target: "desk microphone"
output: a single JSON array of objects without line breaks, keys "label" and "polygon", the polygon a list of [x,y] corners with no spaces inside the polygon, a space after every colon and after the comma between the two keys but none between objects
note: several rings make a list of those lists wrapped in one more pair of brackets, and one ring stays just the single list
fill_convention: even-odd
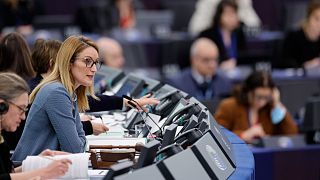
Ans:
[{"label": "desk microphone", "polygon": [[[163,136],[163,132],[159,125],[157,124],[149,114],[147,111],[145,111],[139,103],[130,97],[126,95],[123,95],[123,98],[127,99],[129,104],[137,109],[138,109],[136,105],[137,104],[142,111],[144,111],[144,112],[149,118],[158,128],[160,130],[161,136]],[[136,104],[132,103],[135,102]]]},{"label": "desk microphone", "polygon": [[[143,116],[137,107],[133,102],[129,100],[128,103],[133,107],[137,109],[138,113],[141,117],[144,122],[146,127],[147,127],[148,131],[148,133],[150,136],[151,137],[152,137],[151,130],[146,122],[145,118]],[[139,136],[142,132],[142,130],[141,130],[138,135]]]}]

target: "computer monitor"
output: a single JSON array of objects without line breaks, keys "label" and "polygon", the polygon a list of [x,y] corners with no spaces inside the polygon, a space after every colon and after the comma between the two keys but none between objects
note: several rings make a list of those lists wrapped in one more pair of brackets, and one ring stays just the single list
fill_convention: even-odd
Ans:
[{"label": "computer monitor", "polygon": [[133,97],[138,97],[141,92],[142,91],[145,84],[144,80],[132,76],[128,76],[120,88],[117,92],[116,95],[118,96],[127,95]]},{"label": "computer monitor", "polygon": [[175,124],[171,124],[165,131],[162,142],[161,147],[162,148],[163,148],[173,143],[174,143],[175,133],[176,135],[177,125]]},{"label": "computer monitor", "polygon": [[169,117],[170,117],[180,110],[181,109],[188,105],[188,101],[186,99],[182,98],[181,98],[179,102],[176,104],[174,108],[168,116]]},{"label": "computer monitor", "polygon": [[130,74],[130,76],[143,79],[145,82],[145,87],[144,91],[139,95],[142,96],[143,96],[148,93],[151,92],[153,93],[157,91],[162,87],[164,86],[164,84],[157,80],[152,79],[147,77],[140,77],[136,75],[132,74]]},{"label": "computer monitor", "polygon": [[147,34],[154,35],[158,37],[170,35],[169,34],[171,30],[171,27],[174,17],[172,12],[167,10],[163,10],[159,11],[160,10],[155,11],[149,10],[138,10],[135,15],[136,19],[136,28],[140,30],[140,31],[144,31]]},{"label": "computer monitor", "polygon": [[110,89],[122,79],[126,76],[125,75],[123,71],[116,69],[111,68],[106,66],[102,66],[96,73],[94,79],[94,89],[96,93],[104,93],[101,91],[105,91]]},{"label": "computer monitor", "polygon": [[306,104],[305,107],[305,112],[302,124],[301,125],[301,130],[305,132],[310,131],[319,131],[320,129],[320,97],[312,97],[308,99]]},{"label": "computer monitor", "polygon": [[138,161],[136,165],[136,168],[140,168],[153,164],[154,160],[156,156],[156,154],[160,145],[160,142],[156,140],[155,140],[148,142],[142,149]]},{"label": "computer monitor", "polygon": [[160,100],[169,93],[175,92],[178,90],[173,87],[169,85],[166,84],[160,88],[153,93],[152,97],[156,98]]},{"label": "computer monitor", "polygon": [[110,169],[107,174],[103,179],[104,180],[113,180],[115,176],[116,176],[129,172],[133,166],[133,162],[131,161],[124,161],[126,162],[122,162],[111,166]]}]

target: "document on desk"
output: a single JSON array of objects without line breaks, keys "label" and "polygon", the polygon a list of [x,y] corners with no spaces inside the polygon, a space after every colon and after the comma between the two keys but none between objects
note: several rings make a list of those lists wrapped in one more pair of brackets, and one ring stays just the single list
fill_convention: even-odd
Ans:
[{"label": "document on desk", "polygon": [[90,136],[92,137],[87,137],[88,145],[108,145],[117,146],[122,145],[127,146],[125,145],[134,146],[137,144],[135,143],[140,143],[145,144],[146,142],[146,138],[109,138],[98,136]]},{"label": "document on desk", "polygon": [[89,177],[104,177],[108,172],[108,170],[98,169],[89,169],[88,172]]},{"label": "document on desk", "polygon": [[57,160],[65,158],[71,160],[73,164],[69,165],[69,169],[67,173],[62,177],[58,178],[61,179],[87,179],[88,177],[88,162],[90,155],[89,153],[78,153],[76,154],[61,155],[51,156],[27,156],[27,157],[22,163],[22,170],[23,172],[45,167],[54,161]]}]

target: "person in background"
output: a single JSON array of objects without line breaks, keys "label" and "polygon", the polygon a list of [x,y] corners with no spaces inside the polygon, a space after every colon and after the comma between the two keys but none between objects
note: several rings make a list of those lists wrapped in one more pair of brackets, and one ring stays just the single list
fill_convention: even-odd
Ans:
[{"label": "person in background", "polygon": [[116,40],[109,38],[104,37],[99,39],[96,42],[99,48],[99,55],[102,60],[103,64],[109,67],[122,70],[125,62],[125,59],[123,54],[123,50],[120,44]]},{"label": "person in background", "polygon": [[[27,156],[37,154],[45,149],[59,150],[74,153],[84,152],[86,140],[84,131],[80,119],[79,113],[89,109],[89,104],[87,95],[89,94],[95,99],[99,99],[94,95],[93,86],[93,81],[96,71],[100,68],[101,64],[98,53],[98,48],[92,40],[82,36],[69,36],[62,44],[57,54],[55,64],[52,73],[44,79],[41,82],[32,92],[30,96],[30,103],[32,103],[27,119],[26,125],[18,144],[12,157],[13,160],[22,160]],[[153,104],[157,104],[158,100],[151,98],[144,97],[136,100],[140,105]],[[127,100],[120,99],[112,105],[114,109],[120,109],[125,105],[129,104]],[[35,144],[38,146],[33,146]]]},{"label": "person in background", "polygon": [[118,26],[123,29],[129,29],[134,27],[136,23],[135,16],[135,12],[134,7],[133,0],[114,0],[115,6],[117,8],[118,12],[119,19]]},{"label": "person in background", "polygon": [[215,42],[219,50],[220,68],[225,71],[234,69],[236,67],[238,55],[241,50],[245,49],[245,39],[244,34],[240,26],[240,23],[237,11],[238,8],[236,3],[231,0],[223,0],[218,4],[216,12],[213,21],[212,20],[213,25],[209,28],[203,31],[199,34],[198,38],[205,37],[210,39]]},{"label": "person in background", "polygon": [[[0,72],[12,72],[17,74],[25,80],[27,81],[36,76],[31,63],[31,53],[29,48],[24,38],[18,33],[14,32],[4,36],[0,43]],[[14,150],[18,142],[24,128],[25,122],[24,120],[20,125],[16,131],[12,132],[7,132],[4,129],[2,133],[6,139],[8,145],[11,150]]]},{"label": "person in background", "polygon": [[[212,19],[214,19],[214,15],[216,11],[218,4],[223,0],[198,0],[196,6],[195,11],[192,16],[189,23],[189,32],[193,35],[197,35],[204,30],[210,27],[212,23]],[[244,24],[246,27],[253,28],[259,28],[261,24],[261,22],[259,18],[252,5],[252,0],[235,0],[239,8],[238,9],[238,15],[240,19]]]},{"label": "person in background", "polygon": [[240,88],[236,89],[234,96],[222,101],[215,114],[215,118],[218,123],[241,137],[245,142],[252,143],[256,138],[260,138],[266,135],[297,134],[298,130],[297,127],[291,116],[284,105],[280,102],[280,94],[273,81],[270,75],[266,72],[258,71],[249,75]]},{"label": "person in background", "polygon": [[27,81],[35,76],[35,73],[32,67],[31,60],[31,53],[29,48],[24,38],[19,33],[13,32],[3,37],[1,41],[0,42],[1,46],[0,59],[0,72],[13,72],[17,74]]},{"label": "person in background", "polygon": [[22,34],[26,35],[30,35],[33,31],[32,23],[34,15],[35,15],[35,4],[34,0],[1,0],[0,3],[0,35],[1,37],[1,32],[3,28],[8,27],[14,27],[16,31]]},{"label": "person in background", "polygon": [[283,45],[283,62],[281,66],[286,68],[290,67],[297,68],[301,67],[306,69],[319,68],[320,71],[320,1],[311,1],[308,7],[306,15],[306,19],[300,28],[297,30],[289,32],[286,36]]},{"label": "person in background", "polygon": [[177,88],[182,90],[201,101],[206,100],[213,100],[214,98],[228,95],[230,93],[231,85],[229,80],[221,76],[217,73],[218,63],[218,58],[219,54],[218,49],[214,42],[209,39],[205,38],[198,39],[192,44],[190,53],[191,59],[191,68],[187,68],[181,73],[175,77],[168,80],[168,83]]},{"label": "person in background", "polygon": [[[63,159],[54,161],[46,167],[38,169],[31,171],[23,172],[21,167],[14,168],[12,162],[10,158],[9,148],[6,143],[6,139],[1,135],[1,131],[5,130],[9,132],[14,132],[22,121],[25,119],[25,112],[27,111],[28,101],[28,94],[29,88],[26,82],[22,78],[17,75],[13,73],[0,73],[0,179],[4,180],[27,179],[50,179],[59,177],[64,175],[68,171],[68,167],[71,161],[67,159]],[[66,154],[65,152],[53,151],[49,150],[45,150],[39,156],[50,156],[60,154]]]}]

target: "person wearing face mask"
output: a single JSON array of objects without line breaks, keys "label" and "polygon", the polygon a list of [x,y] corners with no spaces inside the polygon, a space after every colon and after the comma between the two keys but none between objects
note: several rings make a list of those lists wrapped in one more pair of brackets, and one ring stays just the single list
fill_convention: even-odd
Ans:
[{"label": "person wearing face mask", "polygon": [[[68,171],[68,167],[71,161],[67,159],[63,159],[54,161],[46,167],[30,171],[23,172],[21,167],[14,168],[12,162],[10,158],[9,148],[4,138],[1,134],[1,130],[5,130],[9,132],[14,132],[25,117],[25,112],[27,111],[28,101],[28,94],[29,88],[26,82],[22,78],[17,75],[13,73],[0,73],[0,179],[4,180],[33,179],[47,179],[56,178],[64,175]],[[68,153],[56,151],[46,150],[39,155],[44,156],[62,154],[66,154]]]},{"label": "person wearing face mask", "polygon": [[283,67],[303,68],[308,69],[318,68],[320,72],[320,1],[311,1],[308,7],[306,15],[306,19],[302,25],[299,29],[288,33],[285,38],[283,43],[283,47],[282,56],[283,61],[281,65]]},{"label": "person wearing face mask", "polygon": [[261,71],[257,71],[248,76],[240,88],[235,90],[234,96],[223,100],[219,105],[215,115],[217,122],[223,126],[241,137],[245,141],[249,143],[253,142],[256,138],[260,138],[266,135],[297,134],[298,130],[297,127],[293,119],[280,100],[280,94],[269,74]]}]

